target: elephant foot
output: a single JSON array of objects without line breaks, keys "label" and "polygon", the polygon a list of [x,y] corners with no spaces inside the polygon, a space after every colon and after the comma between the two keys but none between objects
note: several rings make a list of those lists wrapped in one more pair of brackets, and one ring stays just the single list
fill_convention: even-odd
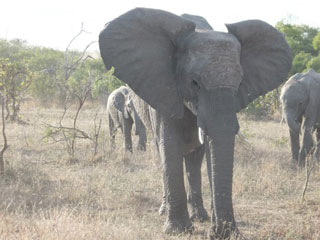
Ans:
[{"label": "elephant foot", "polygon": [[191,222],[187,213],[182,217],[178,218],[168,217],[164,226],[164,233],[168,234],[172,234],[189,233],[193,232],[194,228]]},{"label": "elephant foot", "polygon": [[[193,221],[198,220],[201,222],[207,221],[209,220],[209,216],[203,205],[203,202],[202,197],[197,197],[199,198],[189,198],[188,203],[189,210],[191,211],[191,220]],[[202,195],[200,194],[199,194],[200,196]]]},{"label": "elephant foot", "polygon": [[218,240],[235,239],[246,239],[241,236],[239,231],[235,224],[229,223],[223,223],[219,226],[213,225],[209,233],[209,236],[211,240],[215,240],[220,239]]},{"label": "elephant foot", "polygon": [[161,207],[160,205],[159,211],[158,211],[160,216],[164,215],[166,212],[166,203],[164,202],[162,202]]},{"label": "elephant foot", "polygon": [[298,165],[300,168],[304,168],[305,166],[305,161],[304,160],[300,160],[298,163]]},{"label": "elephant foot", "polygon": [[141,144],[138,144],[137,146],[137,150],[140,151],[141,151],[145,152],[146,150],[146,146]]},{"label": "elephant foot", "polygon": [[193,208],[192,211],[191,217],[191,221],[195,221],[198,220],[200,222],[204,222],[209,220],[210,219],[208,214],[206,210],[205,211],[204,207],[200,207],[198,208]]}]

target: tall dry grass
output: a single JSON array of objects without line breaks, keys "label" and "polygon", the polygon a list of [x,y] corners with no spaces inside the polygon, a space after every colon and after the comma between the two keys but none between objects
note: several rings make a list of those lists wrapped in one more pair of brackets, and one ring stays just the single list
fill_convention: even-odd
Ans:
[{"label": "tall dry grass", "polygon": [[[110,148],[105,114],[101,107],[99,115],[104,119],[100,139],[99,158],[92,158],[92,145],[88,141],[77,141],[77,161],[73,162],[68,161],[68,156],[62,143],[53,144],[42,139],[44,129],[41,123],[46,122],[53,124],[57,122],[62,111],[61,109],[45,109],[34,106],[22,108],[22,114],[28,125],[8,124],[8,139],[10,147],[5,156],[7,162],[5,175],[0,178],[0,239],[44,239],[48,240],[67,239],[74,240],[91,239],[207,239],[207,232],[211,224],[194,222],[195,230],[192,235],[169,236],[162,233],[162,226],[165,220],[165,216],[158,216],[158,209],[160,205],[162,192],[160,167],[157,159],[153,158],[149,147],[146,153],[136,153],[132,155],[125,155],[122,150],[121,135],[117,135],[117,148]],[[241,129],[249,144],[236,140],[233,192],[235,215],[241,233],[248,239],[305,239],[318,240],[320,236],[320,171],[318,166],[313,170],[304,202],[300,201],[305,178],[305,172],[296,168],[290,162],[289,144],[286,126],[275,122],[252,121],[240,116]],[[84,109],[80,114],[79,128],[91,132],[95,110],[92,106]],[[205,205],[209,212],[210,198],[205,163],[203,169],[203,188]],[[72,113],[65,118],[65,123],[71,122]]]}]

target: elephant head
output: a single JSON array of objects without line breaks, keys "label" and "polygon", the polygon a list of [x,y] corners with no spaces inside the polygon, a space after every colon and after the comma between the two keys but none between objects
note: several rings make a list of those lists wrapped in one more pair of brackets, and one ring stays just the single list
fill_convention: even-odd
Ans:
[{"label": "elephant head", "polygon": [[300,81],[303,75],[301,73],[297,73],[288,80],[285,85],[281,88],[280,100],[282,104],[283,116],[289,127],[290,131],[299,134],[300,130],[300,126],[302,121],[302,117],[306,108],[309,98],[309,92],[306,85]]},{"label": "elephant head", "polygon": [[160,10],[137,8],[122,15],[108,24],[99,36],[99,44],[102,57],[107,68],[115,67],[115,75],[125,82],[144,100],[165,117],[180,119],[184,116],[185,107],[189,108],[197,117],[197,123],[204,133],[206,153],[212,164],[213,198],[215,214],[215,220],[214,231],[221,233],[225,222],[231,223],[231,227],[235,228],[232,203],[232,180],[234,144],[234,138],[239,128],[236,116],[236,112],[245,107],[256,98],[279,86],[287,76],[292,61],[291,52],[282,34],[267,23],[257,20],[251,20],[227,25],[228,33],[214,31],[207,26],[201,29],[195,29],[202,21],[195,23],[187,17],[182,17]]}]

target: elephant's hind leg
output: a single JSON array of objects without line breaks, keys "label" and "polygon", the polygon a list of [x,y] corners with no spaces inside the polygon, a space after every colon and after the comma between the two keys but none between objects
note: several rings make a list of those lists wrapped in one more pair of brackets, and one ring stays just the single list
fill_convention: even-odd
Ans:
[{"label": "elephant's hind leg", "polygon": [[190,208],[191,212],[191,219],[193,220],[197,219],[201,222],[209,220],[208,214],[203,205],[202,193],[201,186],[202,188],[201,175],[201,167],[203,159],[204,153],[204,147],[200,146],[194,151],[185,156],[185,164],[188,181],[189,185],[188,194],[188,204]]},{"label": "elephant's hind leg", "polygon": [[108,118],[109,130],[110,140],[110,144],[111,148],[114,148],[115,144],[115,136],[116,130],[114,122],[111,116],[109,115],[111,114],[108,114]]}]

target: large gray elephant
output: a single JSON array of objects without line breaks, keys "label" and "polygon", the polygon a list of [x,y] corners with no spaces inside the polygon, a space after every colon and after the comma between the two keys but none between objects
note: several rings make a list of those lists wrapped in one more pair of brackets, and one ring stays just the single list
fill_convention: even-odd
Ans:
[{"label": "large gray elephant", "polygon": [[195,164],[203,156],[199,153],[201,145],[198,139],[198,131],[203,137],[206,156],[210,163],[211,189],[213,202],[212,219],[212,234],[221,238],[229,237],[232,232],[237,232],[232,203],[232,185],[235,136],[239,128],[236,113],[256,98],[279,86],[286,78],[291,65],[292,58],[290,49],[281,33],[267,23],[257,20],[251,20],[228,25],[228,33],[206,30],[197,30],[194,22],[182,17],[161,10],[138,8],[126,13],[107,24],[104,30],[100,33],[99,40],[100,51],[106,68],[115,67],[115,75],[125,82],[143,99],[152,107],[150,111],[152,127],[164,167],[164,182],[167,195],[168,213],[164,229],[166,233],[181,232],[193,229],[187,209],[187,200],[183,175],[183,158],[188,157]]},{"label": "large gray elephant", "polygon": [[[299,164],[299,166],[304,166],[306,157],[314,147],[313,138],[312,136],[315,130],[317,142],[315,155],[319,158],[320,140],[320,74],[311,69],[305,73],[298,73],[291,77],[284,85],[281,90],[280,98],[282,105],[283,116],[287,123],[289,128],[292,158],[293,161]],[[299,136],[301,131],[302,133],[302,145],[300,149],[300,140]]]},{"label": "large gray elephant", "polygon": [[117,129],[120,128],[122,132],[123,136],[124,147],[126,151],[132,152],[132,139],[131,135],[133,123],[134,125],[134,132],[139,138],[138,142],[137,149],[141,151],[146,151],[146,140],[147,142],[146,128],[143,122],[136,109],[132,96],[132,90],[125,86],[122,86],[116,89],[109,95],[107,103],[107,111],[109,126],[109,130],[111,142],[111,145],[113,145],[115,140],[115,134]]}]

